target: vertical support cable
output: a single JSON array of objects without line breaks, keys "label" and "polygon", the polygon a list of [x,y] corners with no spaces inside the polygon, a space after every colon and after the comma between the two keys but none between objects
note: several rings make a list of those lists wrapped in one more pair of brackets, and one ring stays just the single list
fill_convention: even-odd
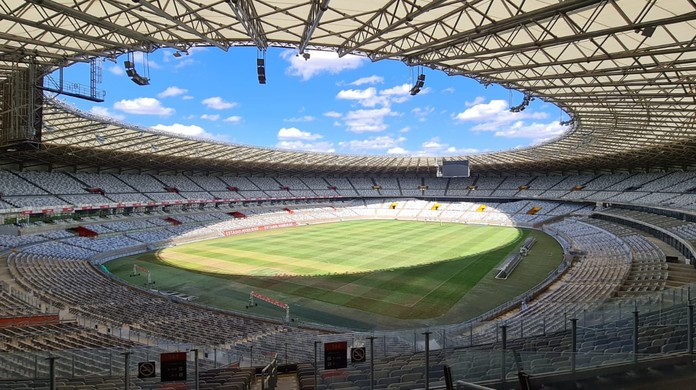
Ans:
[{"label": "vertical support cable", "polygon": [[124,356],[124,388],[125,390],[129,390],[130,388],[130,378],[129,371],[130,361],[130,357],[131,351],[127,351],[121,354],[125,355]]},{"label": "vertical support cable", "polygon": [[56,379],[55,364],[55,360],[59,358],[53,356],[49,356],[47,359],[49,363],[49,389],[52,390],[56,390]]},{"label": "vertical support cable", "polygon": [[501,359],[501,383],[505,384],[506,372],[506,360],[507,338],[507,326],[508,325],[504,324],[500,326],[501,332],[502,344]]},{"label": "vertical support cable", "polygon": [[688,338],[687,342],[688,352],[689,354],[693,354],[694,345],[693,341],[694,335],[694,304],[689,304],[687,308],[688,315],[687,320],[687,327],[688,325],[687,334]]},{"label": "vertical support cable", "polygon": [[634,314],[633,323],[633,359],[634,363],[637,363],[638,359],[638,343],[639,335],[638,337],[639,328],[638,323],[639,325],[639,312],[637,309],[632,313]]},{"label": "vertical support cable", "polygon": [[191,349],[190,351],[194,353],[194,388],[195,390],[199,390],[199,358],[198,349]]},{"label": "vertical support cable", "polygon": [[370,340],[370,390],[374,390],[375,381],[374,374],[375,363],[374,358],[374,340],[375,338],[376,337],[372,336],[367,338]]},{"label": "vertical support cable", "polygon": [[422,333],[425,337],[425,390],[429,390],[430,368],[430,367],[429,344],[431,332],[429,331],[425,331],[427,332]]},{"label": "vertical support cable", "polygon": [[577,319],[575,318],[570,319],[571,323],[571,345],[572,349],[571,358],[571,371],[575,373],[576,367],[577,344]]},{"label": "vertical support cable", "polygon": [[321,341],[315,341],[314,344],[314,390],[318,389],[318,372],[317,347],[320,342]]}]

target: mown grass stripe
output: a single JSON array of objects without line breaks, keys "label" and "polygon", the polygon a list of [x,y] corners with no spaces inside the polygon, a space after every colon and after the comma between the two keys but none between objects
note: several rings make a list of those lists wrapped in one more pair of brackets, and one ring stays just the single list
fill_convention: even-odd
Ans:
[{"label": "mown grass stripe", "polygon": [[[346,318],[349,307],[376,314],[375,321],[383,317],[411,320],[433,318],[442,321],[453,318],[459,321],[466,316],[475,315],[496,302],[520,293],[543,278],[560,260],[560,256],[553,261],[546,252],[556,243],[542,233],[511,228],[404,221],[366,221],[362,220],[300,227],[255,233],[179,246],[158,252],[168,263],[163,263],[150,253],[109,263],[108,268],[115,274],[127,275],[134,261],[147,262],[160,288],[171,288],[198,297],[203,302],[228,308],[243,309],[250,290],[256,290],[279,299],[287,299],[297,316],[310,315],[317,321],[322,321],[321,310],[330,311],[329,318]],[[544,252],[544,256],[530,256],[503,285],[491,276],[492,269],[529,234],[539,235],[540,241],[534,251]],[[469,292],[475,301],[467,302]],[[123,278],[134,283],[138,278]],[[264,313],[273,309],[261,308]]]}]

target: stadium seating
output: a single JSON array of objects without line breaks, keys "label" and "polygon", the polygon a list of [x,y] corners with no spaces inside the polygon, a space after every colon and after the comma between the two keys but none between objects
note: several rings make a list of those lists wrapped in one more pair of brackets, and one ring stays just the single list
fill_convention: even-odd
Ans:
[{"label": "stadium seating", "polygon": [[[696,223],[672,216],[617,207],[597,208],[595,201],[689,209],[696,208],[696,196],[689,193],[694,176],[690,173],[473,178],[363,177],[340,178],[302,177],[227,177],[71,173],[35,173],[0,171],[8,179],[0,182],[8,208],[37,208],[121,203],[170,202],[179,204],[134,210],[127,215],[114,213],[83,215],[79,220],[59,219],[48,223],[25,221],[18,228],[22,235],[0,234],[0,249],[12,250],[8,264],[14,280],[23,288],[85,324],[120,324],[109,329],[127,334],[126,343],[135,335],[156,344],[193,343],[226,349],[240,357],[253,347],[259,362],[287,347],[292,361],[311,361],[313,355],[302,345],[335,338],[329,329],[308,329],[211,309],[142,290],[128,288],[103,276],[93,265],[115,257],[184,242],[223,236],[226,231],[282,223],[309,223],[367,218],[434,220],[493,225],[542,227],[558,239],[576,259],[565,262],[569,269],[549,276],[555,287],[516,300],[500,313],[514,345],[525,351],[531,373],[568,369],[568,318],[582,316],[588,325],[597,323],[596,313],[602,313],[601,329],[582,330],[580,350],[592,354],[585,363],[589,366],[628,361],[629,342],[616,329],[626,326],[624,317],[604,308],[629,299],[638,300],[658,293],[668,297],[671,271],[662,250],[639,233],[620,224],[586,217],[595,212],[638,220],[667,231],[692,243],[696,242]],[[437,343],[467,347],[455,353],[433,352],[433,382],[442,381],[441,364],[452,364],[459,378],[478,381],[498,380],[502,374],[499,353],[499,323],[477,319],[471,323],[454,325]],[[403,335],[384,341],[385,358],[377,363],[378,388],[416,388],[424,383],[422,348],[404,340]],[[664,326],[659,335],[647,325],[641,328],[641,351],[651,354],[670,354],[686,349],[683,329],[676,325]],[[367,388],[365,368],[354,368],[339,376],[320,374],[320,386],[327,388]],[[48,339],[11,344],[32,351],[66,347],[81,327],[72,323],[64,333],[69,340]],[[0,364],[4,377],[27,378],[32,364],[20,359]],[[14,297],[6,296],[0,314],[17,315],[33,309]],[[120,348],[122,340],[112,334],[105,338],[103,326],[82,342],[99,337],[103,344],[91,340],[89,345]],[[202,203],[186,208],[187,200],[211,202],[220,199],[280,197],[272,201]],[[684,315],[676,305],[673,313],[661,307],[662,325],[670,314],[669,324],[684,323]],[[71,230],[81,225],[99,234],[94,238],[79,237]],[[318,196],[345,196],[349,199],[297,199]],[[69,376],[73,367],[61,363],[60,372]],[[423,199],[423,196],[454,197],[448,201]],[[105,195],[89,193],[87,188],[100,188]],[[233,218],[232,211],[242,212],[247,218]],[[286,345],[290,331],[294,344]],[[422,184],[429,187],[424,191],[417,188]],[[174,226],[167,219],[181,222]]]},{"label": "stadium seating", "polygon": [[[16,172],[12,171],[0,170],[0,191],[4,196],[19,195],[42,195],[47,194],[47,191],[43,190],[20,176]],[[55,177],[55,174],[50,175]]]},{"label": "stadium seating", "polygon": [[[653,173],[598,175],[510,177],[433,178],[417,177],[312,178],[292,177],[265,178],[114,174],[19,171],[2,171],[0,210],[13,208],[38,209],[91,205],[95,207],[117,203],[171,202],[190,200],[281,198],[302,198],[318,196],[386,196],[391,197],[446,196],[455,197],[534,198],[576,200],[653,205],[696,210],[696,194],[691,193],[694,176],[693,172]],[[89,193],[93,189],[100,189],[104,194]],[[422,182],[428,189],[424,192],[418,188]],[[39,183],[50,191],[39,188]]]}]

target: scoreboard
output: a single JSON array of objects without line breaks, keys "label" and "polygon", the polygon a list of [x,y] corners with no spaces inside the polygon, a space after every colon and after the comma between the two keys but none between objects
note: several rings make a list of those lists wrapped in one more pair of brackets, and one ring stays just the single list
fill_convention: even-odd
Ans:
[{"label": "scoreboard", "polygon": [[343,341],[344,342],[329,342],[324,344],[324,357],[325,369],[332,369],[347,368],[347,342]]},{"label": "scoreboard", "polygon": [[187,369],[187,356],[186,352],[175,352],[171,353],[163,353],[160,355],[161,371],[161,382],[172,381],[184,381],[188,378],[186,377]]},{"label": "scoreboard", "polygon": [[469,160],[443,160],[441,164],[438,168],[438,176],[443,177],[469,177],[470,173]]}]

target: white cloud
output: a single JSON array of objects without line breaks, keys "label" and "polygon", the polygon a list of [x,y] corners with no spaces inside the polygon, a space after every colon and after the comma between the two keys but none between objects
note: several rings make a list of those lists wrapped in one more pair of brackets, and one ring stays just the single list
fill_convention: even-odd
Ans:
[{"label": "white cloud", "polygon": [[188,58],[178,61],[174,67],[176,69],[180,69],[194,64],[197,62],[193,59],[191,58]]},{"label": "white cloud", "polygon": [[[145,64],[146,60],[147,62],[147,66],[150,68],[156,69],[160,69],[163,67],[158,63],[149,59],[149,55],[147,56],[142,52],[134,52],[133,55],[133,59],[135,66],[136,64],[136,69],[141,69],[142,64]],[[143,75],[142,72],[141,75]]]},{"label": "white cloud", "polygon": [[175,123],[171,125],[158,124],[152,127],[154,129],[171,133],[190,137],[205,138],[213,138],[213,136],[205,131],[204,129],[199,126],[195,125],[186,125]]},{"label": "white cloud", "polygon": [[339,118],[343,115],[342,114],[335,111],[329,111],[323,114],[323,115],[327,117],[334,118]]},{"label": "white cloud", "polygon": [[200,52],[205,52],[209,50],[210,49],[209,47],[201,46],[196,46],[194,47],[190,47],[187,51],[189,55],[194,55]]},{"label": "white cloud", "polygon": [[544,113],[540,112],[535,113],[530,110],[523,112],[514,113],[509,111],[508,103],[503,100],[492,100],[487,103],[480,103],[472,105],[464,111],[454,115],[454,118],[462,122],[472,122],[479,123],[472,128],[473,131],[495,131],[499,130],[500,126],[514,122],[519,120],[531,118],[536,119],[542,119],[548,116]]},{"label": "white cloud", "polygon": [[182,100],[190,100],[194,99],[194,97],[190,95],[185,95],[187,96],[184,96],[183,95]]},{"label": "white cloud", "polygon": [[386,107],[378,109],[362,110],[356,110],[348,112],[345,117],[345,123],[348,131],[356,133],[371,132],[378,132],[386,130],[388,126],[385,122],[385,118],[389,116],[395,116],[399,114]]},{"label": "white cloud", "polygon": [[377,89],[373,87],[368,88],[363,90],[352,89],[344,90],[339,91],[335,98],[346,100],[355,100],[360,104],[365,107],[374,107],[378,105],[389,105],[389,100],[385,96],[378,96]]},{"label": "white cloud", "polygon": [[284,121],[289,122],[310,122],[315,120],[316,118],[312,116],[308,115],[303,116],[291,118],[283,119]]},{"label": "white cloud", "polygon": [[114,109],[131,114],[144,115],[150,115],[169,116],[175,112],[174,108],[164,107],[159,100],[152,98],[143,97],[130,100],[124,99],[114,103]]},{"label": "white cloud", "polygon": [[358,79],[350,83],[350,85],[361,86],[359,85],[368,84],[380,84],[384,83],[384,78],[380,76],[375,75],[371,75],[373,76],[363,77]]},{"label": "white cloud", "polygon": [[406,138],[402,137],[394,138],[388,135],[380,136],[371,137],[367,139],[360,140],[342,141],[338,143],[340,147],[351,152],[359,152],[379,150],[387,150],[400,147],[402,143],[406,141]]},{"label": "white cloud", "polygon": [[116,64],[113,64],[109,66],[107,70],[111,73],[117,76],[123,76],[125,73],[125,69]]},{"label": "white cloud", "polygon": [[[391,88],[385,89],[380,91],[380,96],[384,97],[395,103],[402,103],[408,100],[412,97],[410,94],[410,89],[411,87],[407,84],[400,84],[402,85],[395,86]],[[427,89],[428,88],[423,88],[420,93],[425,94]]]},{"label": "white cloud", "polygon": [[462,121],[481,121],[498,117],[502,114],[509,113],[508,104],[505,100],[492,100],[488,103],[475,103],[464,111],[456,114],[455,119]]},{"label": "white cloud", "polygon": [[277,148],[289,150],[297,150],[315,152],[334,153],[335,149],[333,143],[324,141],[318,142],[304,142],[300,140],[293,141],[280,141],[275,145]]},{"label": "white cloud", "polygon": [[298,140],[313,141],[319,139],[324,137],[319,134],[313,134],[309,132],[303,131],[293,127],[289,128],[281,128],[278,132],[277,136],[279,140]]},{"label": "white cloud", "polygon": [[437,136],[425,141],[421,145],[421,150],[414,153],[412,155],[429,156],[456,155],[470,154],[479,152],[479,149],[469,148],[458,148],[442,141]]},{"label": "white cloud", "polygon": [[216,121],[220,119],[220,115],[216,114],[214,115],[202,114],[200,118],[205,120]]},{"label": "white cloud", "polygon": [[242,118],[241,116],[230,116],[226,118],[222,121],[235,124],[241,122]]},{"label": "white cloud", "polygon": [[441,142],[438,137],[434,137],[426,141],[421,144],[421,150],[417,151],[410,151],[400,147],[395,147],[387,150],[387,154],[392,154],[416,156],[432,156],[455,155],[465,155],[479,152],[479,150],[471,148],[457,148],[446,143]]},{"label": "white cloud", "polygon": [[121,120],[121,121],[125,119],[125,116],[123,115],[118,114],[110,112],[108,108],[107,107],[99,106],[94,106],[88,111],[91,113],[98,116],[115,119],[117,120]]},{"label": "white cloud", "polygon": [[446,144],[440,143],[439,137],[434,137],[429,140],[422,143],[422,147],[427,150],[439,150],[441,149],[446,148],[450,145]]},{"label": "white cloud", "polygon": [[465,102],[465,106],[468,107],[481,104],[481,103],[485,102],[485,98],[481,96],[476,96],[473,102],[467,101]]},{"label": "white cloud", "polygon": [[187,89],[183,89],[175,86],[170,86],[163,91],[156,95],[160,98],[170,97],[182,95],[188,92],[188,90]]},{"label": "white cloud", "polygon": [[510,138],[530,138],[534,139],[534,143],[542,142],[562,134],[569,129],[556,121],[549,123],[536,123],[527,124],[522,121],[517,121],[507,128],[495,132],[495,136]]},{"label": "white cloud", "polygon": [[417,107],[413,109],[412,108],[412,112],[420,122],[424,122],[428,119],[426,118],[435,111],[435,107],[427,106],[423,108]]},{"label": "white cloud", "polygon": [[407,139],[401,136],[395,137],[388,135],[384,136],[376,136],[361,140],[355,140],[339,142],[341,148],[353,153],[382,151],[386,151],[386,154],[393,155],[428,156],[457,155],[465,155],[479,152],[479,150],[470,148],[458,148],[441,141],[437,136],[423,142],[420,150],[412,151],[405,148],[403,144]]},{"label": "white cloud", "polygon": [[548,118],[548,114],[543,112],[535,112],[528,107],[526,111],[514,113],[509,111],[507,102],[503,100],[492,100],[487,103],[482,103],[482,98],[476,98],[466,110],[455,115],[454,118],[462,122],[472,122],[476,123],[470,130],[476,132],[493,132],[496,137],[515,138],[532,138],[536,144],[560,135],[567,131],[566,127],[560,125],[557,121],[546,123],[535,122],[529,123],[524,120],[540,120]]},{"label": "white cloud", "polygon": [[297,56],[295,50],[286,50],[280,56],[291,64],[286,71],[289,75],[294,76],[301,77],[303,81],[308,80],[315,76],[323,73],[336,74],[346,70],[356,69],[366,62],[367,58],[353,55],[348,55],[339,58],[337,53],[321,51],[306,51],[310,54],[310,58],[306,60],[301,56]]},{"label": "white cloud", "polygon": [[459,155],[474,154],[482,152],[481,150],[474,148],[460,148],[458,149],[452,146],[451,146],[446,149],[446,154],[455,155]]},{"label": "white cloud", "polygon": [[234,102],[228,102],[218,96],[214,97],[210,97],[202,100],[202,104],[206,105],[209,108],[218,110],[222,110],[232,108],[238,104]]},{"label": "white cloud", "polygon": [[387,154],[392,154],[401,155],[410,154],[410,152],[403,148],[399,146],[395,147],[394,147],[387,150]]},{"label": "white cloud", "polygon": [[339,91],[336,97],[339,99],[348,100],[362,100],[371,98],[376,96],[377,92],[376,88],[372,87],[362,90],[358,90],[352,89]]},{"label": "white cloud", "polygon": [[408,84],[404,84],[377,91],[376,87],[369,87],[365,89],[348,89],[339,91],[336,97],[337,99],[348,100],[354,100],[364,107],[388,106],[392,103],[403,103],[411,98],[410,92],[410,88]]},{"label": "white cloud", "polygon": [[452,87],[448,87],[444,89],[440,92],[445,93],[454,93],[455,91],[456,90]]}]

